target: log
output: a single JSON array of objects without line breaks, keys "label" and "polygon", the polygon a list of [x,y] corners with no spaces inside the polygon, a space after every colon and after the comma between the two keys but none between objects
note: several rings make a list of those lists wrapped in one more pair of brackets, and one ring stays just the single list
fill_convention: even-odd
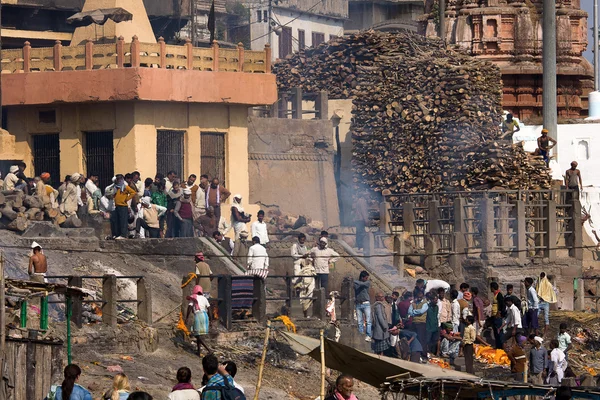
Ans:
[{"label": "log", "polygon": [[3,218],[0,221],[0,227],[9,230],[19,232],[23,232],[27,229],[28,225],[28,221],[26,217],[22,215],[20,215],[13,220],[7,220]]},{"label": "log", "polygon": [[10,204],[8,204],[1,208],[0,207],[0,212],[4,218],[10,220],[10,221],[14,220],[19,216],[19,212],[14,211]]},{"label": "log", "polygon": [[59,213],[54,217],[53,221],[55,225],[61,225],[66,221],[67,217],[61,213]]},{"label": "log", "polygon": [[5,204],[6,200],[5,199],[5,195],[1,193],[0,194],[0,205],[3,204]]},{"label": "log", "polygon": [[33,208],[42,209],[44,206],[42,199],[36,196],[26,196],[24,200],[23,199],[23,204],[28,208]]},{"label": "log", "polygon": [[44,213],[45,212],[41,211],[39,212],[35,215],[35,216],[34,220],[39,221],[44,221],[45,218]]},{"label": "log", "polygon": [[37,215],[37,214],[41,212],[40,208],[31,208],[24,213],[30,221],[31,220],[35,220]]},{"label": "log", "polygon": [[66,228],[78,228],[82,226],[82,222],[75,214],[66,218],[66,219],[61,225],[61,227]]},{"label": "log", "polygon": [[55,219],[60,213],[59,209],[57,208],[45,208],[44,211],[45,215],[50,219]]},{"label": "log", "polygon": [[21,192],[15,192],[18,194],[15,194],[5,195],[5,203],[11,202],[12,203],[12,207],[18,208],[23,206],[23,202],[24,196]]}]

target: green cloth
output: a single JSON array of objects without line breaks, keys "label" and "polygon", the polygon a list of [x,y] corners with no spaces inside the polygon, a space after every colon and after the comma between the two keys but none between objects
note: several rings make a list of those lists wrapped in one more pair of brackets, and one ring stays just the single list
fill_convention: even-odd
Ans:
[{"label": "green cloth", "polygon": [[153,204],[158,205],[163,207],[167,207],[167,196],[164,192],[160,192],[158,191],[151,194],[151,200]]},{"label": "green cloth", "polygon": [[429,332],[435,332],[439,331],[439,323],[438,319],[439,307],[437,304],[433,306],[430,302],[427,312],[426,319],[426,331]]}]

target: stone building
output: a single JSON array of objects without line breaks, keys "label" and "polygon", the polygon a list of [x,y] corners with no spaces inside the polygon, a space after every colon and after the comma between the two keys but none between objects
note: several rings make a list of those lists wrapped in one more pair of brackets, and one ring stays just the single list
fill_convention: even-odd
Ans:
[{"label": "stone building", "polygon": [[[243,49],[195,48],[189,43],[183,46],[168,45],[162,40],[143,43],[137,37],[154,38],[140,0],[129,0],[131,10],[138,10],[133,19],[134,27],[117,24],[112,33],[120,38],[111,43],[99,44],[87,39],[84,45],[64,47],[59,43],[49,48],[32,48],[27,43],[22,49],[2,50],[2,95],[7,129],[15,139],[15,150],[0,149],[0,153],[15,153],[28,164],[26,175],[31,176],[50,171],[55,183],[73,172],[100,174],[102,186],[108,184],[113,174],[139,170],[143,177],[153,177],[156,172],[176,171],[181,175],[205,173],[219,177],[234,191],[248,198],[249,190],[248,165],[248,107],[273,103],[277,99],[275,77],[270,72],[270,51],[247,51]],[[122,29],[137,36],[123,40]],[[91,5],[96,0],[87,0],[86,7]]]},{"label": "stone building", "polygon": [[[289,54],[307,47],[314,47],[337,36],[342,36],[344,32],[344,23],[348,17],[348,0],[309,1],[305,0],[272,0],[272,14],[269,21],[269,0],[245,0],[244,2],[250,10],[250,30],[251,46],[252,50],[264,48],[265,44],[270,43],[273,50],[272,55],[274,59],[283,59]],[[269,23],[272,29],[269,35]]]},{"label": "stone building", "polygon": [[424,8],[424,4],[423,0],[381,0],[377,1],[367,0],[349,0],[348,5],[348,19],[344,25],[345,32],[349,32],[369,29],[373,29],[385,31],[402,29],[416,32],[418,29],[417,19],[423,14]]},{"label": "stone building", "polygon": [[[494,63],[500,67],[504,84],[504,108],[524,121],[541,119],[542,106],[542,0],[486,0],[482,1],[470,0],[447,0],[445,38],[449,44],[460,46],[474,56]],[[587,115],[587,94],[593,90],[593,68],[582,55],[588,43],[587,36],[587,13],[581,10],[580,0],[557,0],[557,28],[558,48],[557,59],[558,77],[558,111],[560,117],[578,117]],[[432,13],[422,27],[427,35],[435,36],[437,31]]]}]

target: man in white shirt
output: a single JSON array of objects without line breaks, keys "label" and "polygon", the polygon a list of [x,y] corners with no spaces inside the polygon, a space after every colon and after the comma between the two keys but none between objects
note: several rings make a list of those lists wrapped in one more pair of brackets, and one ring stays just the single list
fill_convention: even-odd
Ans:
[{"label": "man in white shirt", "polygon": [[112,192],[109,192],[102,197],[101,198],[99,204],[99,208],[100,210],[103,214],[106,219],[110,218],[110,213],[115,210],[114,195]]},{"label": "man in white shirt", "polygon": [[258,221],[255,221],[251,226],[251,233],[252,237],[259,237],[261,245],[266,245],[269,241],[267,226],[265,222],[264,223],[264,218],[265,214],[263,210],[260,210],[257,214]]},{"label": "man in white shirt", "polygon": [[550,347],[552,350],[550,355],[550,359],[552,363],[552,368],[549,372],[548,377],[548,381],[552,378],[556,378],[559,384],[560,384],[564,376],[564,372],[567,368],[568,365],[565,354],[563,351],[558,348],[559,345],[558,340],[555,339],[550,342]]},{"label": "man in white shirt", "polygon": [[521,314],[518,308],[515,306],[511,297],[504,297],[507,313],[505,320],[500,329],[507,328],[508,337],[516,337],[517,331],[522,329],[522,325]]},{"label": "man in white shirt", "polygon": [[258,276],[264,279],[268,275],[269,261],[269,257],[267,252],[265,248],[261,243],[259,237],[255,236],[252,240],[253,244],[249,249],[248,254],[248,262],[247,264],[248,268],[247,275],[253,275]]},{"label": "man in white shirt", "polygon": [[139,196],[143,198],[145,188],[144,183],[141,179],[140,174],[140,172],[136,171],[132,173],[132,177],[134,185],[136,186],[136,190]]},{"label": "man in white shirt", "polygon": [[315,282],[319,284],[318,288],[325,288],[326,294],[328,294],[328,278],[330,266],[339,259],[339,254],[332,249],[328,247],[328,239],[324,237],[319,239],[318,247],[314,247],[311,249],[310,256],[313,260],[314,266],[317,274]]},{"label": "man in white shirt", "polygon": [[458,301],[458,291],[454,288],[450,293],[452,301],[451,302],[451,320],[453,328],[453,333],[458,333],[459,331],[460,320],[461,314],[460,309],[460,305]]}]

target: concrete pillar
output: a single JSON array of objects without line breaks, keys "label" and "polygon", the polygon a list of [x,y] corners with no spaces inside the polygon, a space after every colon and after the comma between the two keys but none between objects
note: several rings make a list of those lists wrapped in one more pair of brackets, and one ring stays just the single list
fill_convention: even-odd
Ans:
[{"label": "concrete pillar", "polygon": [[387,201],[380,202],[380,214],[379,231],[386,234],[392,234],[391,230],[390,223],[391,222],[390,213],[391,204]]},{"label": "concrete pillar", "polygon": [[[79,106],[60,107],[62,126],[60,133],[60,170],[61,180],[66,175],[70,175],[76,172],[82,173],[84,171],[83,160],[82,134],[80,129],[79,112]],[[136,169],[131,169],[130,172]]]},{"label": "concrete pillar", "polygon": [[137,298],[138,302],[137,313],[138,319],[150,325],[152,324],[152,301],[151,286],[145,277],[143,277],[138,280],[137,285]]},{"label": "concrete pillar", "polygon": [[492,200],[486,197],[482,198],[484,199],[478,200],[481,218],[482,250],[481,258],[488,259],[491,257],[494,250],[495,241],[494,214],[494,205]]},{"label": "concrete pillar", "polygon": [[516,233],[515,237],[516,257],[521,261],[525,261],[527,258],[527,234],[526,230],[525,209],[525,203],[521,200],[517,200],[515,204],[514,210],[515,214],[514,216],[516,221]]},{"label": "concrete pillar", "polygon": [[407,203],[403,203],[403,227],[404,231],[410,234],[414,234],[414,203],[410,202],[405,202]]},{"label": "concrete pillar", "polygon": [[353,277],[345,277],[342,283],[340,295],[343,298],[340,306],[341,310],[340,317],[341,320],[348,321],[352,322],[353,318],[354,309],[355,301],[353,289]]},{"label": "concrete pillar", "polygon": [[313,295],[315,299],[313,303],[313,317],[324,321],[326,317],[326,312],[327,300],[325,288],[314,289]]},{"label": "concrete pillar", "polygon": [[292,118],[295,119],[302,119],[303,112],[302,111],[302,99],[303,95],[302,93],[302,89],[298,87],[296,87],[291,89],[292,95]]},{"label": "concrete pillar", "polygon": [[318,113],[317,118],[323,120],[328,119],[329,117],[328,106],[328,95],[327,91],[320,91],[317,95],[317,97],[315,103],[315,109]]},{"label": "concrete pillar", "polygon": [[430,270],[432,268],[436,267],[438,263],[438,258],[437,254],[439,249],[437,242],[431,235],[425,235],[424,238],[425,255],[424,258],[423,266],[426,270]]},{"label": "concrete pillar", "polygon": [[508,253],[504,252],[509,248],[510,237],[509,222],[508,220],[509,216],[509,210],[510,206],[505,202],[499,203],[499,210],[498,233],[502,233],[498,237],[498,242],[500,247],[503,252],[502,255],[504,256],[508,256]]},{"label": "concrete pillar", "polygon": [[374,233],[372,232],[366,232],[364,237],[363,250],[364,257],[370,257],[374,255],[375,249],[375,242]]},{"label": "concrete pillar", "polygon": [[581,202],[577,199],[573,199],[572,203],[572,207],[570,209],[571,218],[568,230],[572,232],[569,236],[568,244],[569,248],[569,256],[574,258],[578,260],[583,260],[583,237],[581,219]]},{"label": "concrete pillar", "polygon": [[112,327],[117,327],[117,280],[116,275],[106,275],[103,277],[102,294],[102,322],[111,326]]},{"label": "concrete pillar", "polygon": [[[76,297],[72,297],[72,321],[78,328],[82,328],[82,298],[78,296]],[[68,278],[68,286],[82,288],[82,277],[72,276]]]},{"label": "concrete pillar", "polygon": [[580,278],[575,278],[574,283],[575,287],[574,294],[574,307],[575,311],[585,311],[585,299],[584,280]]},{"label": "concrete pillar", "polygon": [[459,232],[453,232],[450,242],[451,244],[450,254],[448,258],[448,262],[451,269],[455,272],[456,276],[463,276],[463,267],[462,263],[466,258],[466,248],[467,246],[464,234]]},{"label": "concrete pillar", "polygon": [[556,208],[556,202],[553,200],[548,200],[544,209],[544,219],[543,228],[546,233],[545,235],[544,246],[546,246],[545,255],[549,260],[551,262],[556,260],[556,252],[558,234],[557,233]]},{"label": "concrete pillar", "polygon": [[[549,131],[548,135],[556,140],[557,137],[557,67],[556,60],[557,56],[556,51],[557,40],[556,27],[556,0],[544,0],[543,3],[543,101],[543,126]],[[555,146],[554,154],[558,153],[558,148]]]},{"label": "concrete pillar", "polygon": [[232,326],[232,310],[231,306],[232,302],[231,300],[232,286],[232,277],[229,275],[218,277],[218,297],[219,301],[218,305],[219,317],[223,325],[227,330],[231,330]]},{"label": "concrete pillar", "polygon": [[465,222],[464,220],[465,216],[464,209],[465,201],[462,197],[457,197],[454,201],[454,232],[465,232]]},{"label": "concrete pillar", "polygon": [[405,266],[404,261],[405,252],[406,252],[404,240],[402,236],[394,235],[393,244],[393,264],[398,273],[400,277],[404,277],[405,272],[404,270]]},{"label": "concrete pillar", "polygon": [[266,322],[266,307],[267,303],[266,298],[266,291],[265,280],[255,277],[254,280],[254,288],[253,292],[254,298],[252,313],[255,319],[260,323]]}]

